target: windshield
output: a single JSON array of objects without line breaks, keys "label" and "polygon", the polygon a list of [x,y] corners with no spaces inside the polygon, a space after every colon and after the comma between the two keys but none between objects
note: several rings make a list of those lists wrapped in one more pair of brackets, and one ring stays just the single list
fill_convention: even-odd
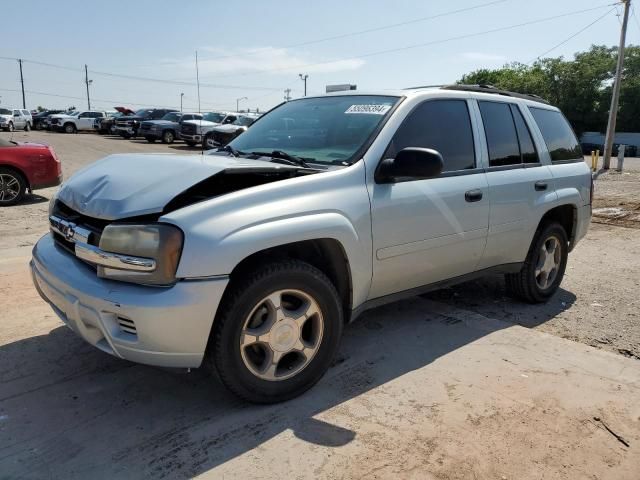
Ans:
[{"label": "windshield", "polygon": [[291,101],[282,105],[264,116],[249,129],[230,143],[231,148],[244,152],[261,152],[268,153],[278,150],[316,163],[327,164],[351,163],[358,159],[353,158],[398,100],[398,97],[384,96],[349,96],[309,98]]},{"label": "windshield", "polygon": [[242,116],[237,118],[234,122],[232,122],[233,125],[244,126],[250,126],[255,120],[255,118],[247,117],[242,117]]},{"label": "windshield", "polygon": [[208,113],[207,113],[203,116],[203,120],[212,122],[217,123],[221,123],[223,119],[224,119],[226,115],[220,113],[210,112]]},{"label": "windshield", "polygon": [[148,112],[150,112],[150,110],[146,109],[140,109],[133,114],[136,116],[138,116],[142,117],[147,116]]},{"label": "windshield", "polygon": [[178,122],[182,115],[183,114],[181,114],[177,112],[171,112],[166,114],[162,117],[162,121],[163,120],[174,122]]},{"label": "windshield", "polygon": [[0,115],[12,115],[12,111],[4,108],[0,108]]}]

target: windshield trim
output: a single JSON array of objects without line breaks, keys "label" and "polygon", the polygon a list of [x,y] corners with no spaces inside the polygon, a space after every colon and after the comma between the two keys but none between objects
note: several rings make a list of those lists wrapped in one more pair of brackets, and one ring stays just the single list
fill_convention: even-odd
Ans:
[{"label": "windshield trim", "polygon": [[[299,98],[288,101],[284,101],[264,113],[251,124],[251,128],[272,112],[286,104],[294,102],[320,98],[333,98],[342,96],[347,97],[354,96],[373,96],[393,98],[397,100],[395,103],[369,135],[360,147],[352,154],[350,158],[344,161],[349,165],[341,165],[313,160],[306,160],[307,163],[327,167],[343,167],[350,166],[360,161],[366,152],[371,146],[386,124],[398,108],[406,99],[406,95],[394,95],[362,93],[351,93],[347,95],[323,95],[304,97]],[[229,145],[233,144],[236,138],[229,143]]]}]

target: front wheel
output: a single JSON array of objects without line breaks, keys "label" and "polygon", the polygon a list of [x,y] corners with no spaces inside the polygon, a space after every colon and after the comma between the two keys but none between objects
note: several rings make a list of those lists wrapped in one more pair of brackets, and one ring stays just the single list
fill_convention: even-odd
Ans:
[{"label": "front wheel", "polygon": [[169,130],[165,130],[162,135],[162,142],[166,144],[172,144],[175,140],[175,135],[173,131]]},{"label": "front wheel", "polygon": [[16,204],[21,201],[25,194],[27,186],[24,177],[15,171],[5,168],[0,168],[0,206],[8,206]]},{"label": "front wheel", "polygon": [[515,297],[531,303],[543,303],[556,293],[563,278],[567,263],[569,242],[565,229],[558,223],[554,222],[541,226],[537,231],[522,269],[519,273],[505,275],[507,291]]},{"label": "front wheel", "polygon": [[27,132],[31,130],[31,125],[28,121],[25,125],[25,126],[24,130],[27,131]]},{"label": "front wheel", "polygon": [[197,142],[196,142],[185,140],[185,143],[190,147],[195,147],[197,144]]},{"label": "front wheel", "polygon": [[13,122],[9,122],[8,129],[9,132],[13,132],[15,130]]},{"label": "front wheel", "polygon": [[264,266],[233,286],[223,302],[212,333],[210,362],[227,388],[240,397],[253,403],[275,403],[298,396],[317,383],[327,370],[338,349],[343,325],[343,315],[339,295],[330,280],[319,270],[307,263],[295,260],[290,260]]},{"label": "front wheel", "polygon": [[204,142],[206,149],[213,149],[217,148],[217,146],[213,138],[213,135],[206,135],[204,141]]},{"label": "front wheel", "polygon": [[71,123],[68,123],[64,125],[64,129],[65,133],[69,134],[76,133],[77,130],[76,129],[75,125]]}]

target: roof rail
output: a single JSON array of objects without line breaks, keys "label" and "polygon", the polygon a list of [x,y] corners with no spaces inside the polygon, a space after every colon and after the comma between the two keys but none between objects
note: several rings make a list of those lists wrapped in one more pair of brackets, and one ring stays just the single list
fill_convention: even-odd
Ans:
[{"label": "roof rail", "polygon": [[548,101],[535,94],[518,93],[500,89],[491,85],[481,84],[473,85],[456,84],[452,85],[441,86],[440,88],[446,90],[450,90],[467,91],[494,94],[518,98],[534,101],[546,104],[550,104]]}]

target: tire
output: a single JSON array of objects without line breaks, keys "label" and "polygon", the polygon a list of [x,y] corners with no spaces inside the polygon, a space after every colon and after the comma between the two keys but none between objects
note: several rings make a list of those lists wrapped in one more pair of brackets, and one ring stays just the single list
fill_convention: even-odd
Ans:
[{"label": "tire", "polygon": [[9,122],[8,129],[9,132],[13,132],[15,130],[13,122]]},{"label": "tire", "polygon": [[[237,396],[252,403],[276,403],[296,397],[317,383],[329,367],[338,349],[343,327],[343,314],[339,296],[334,286],[324,273],[307,263],[295,260],[287,260],[263,266],[247,276],[243,281],[231,286],[223,301],[215,322],[210,341],[206,363],[217,372],[224,385]],[[280,327],[275,333],[272,326],[269,331],[275,338],[252,342],[258,338],[242,332],[268,328],[262,322],[267,322]],[[268,362],[279,350],[281,358],[275,362]],[[299,313],[308,308],[316,313],[307,316]],[[286,315],[293,307],[298,313]],[[241,346],[244,338],[249,344]],[[280,308],[272,308],[280,301]],[[270,303],[268,298],[278,299]],[[293,319],[298,315],[298,323]]]},{"label": "tire", "polygon": [[7,206],[14,205],[21,201],[24,197],[26,192],[27,184],[24,176],[15,170],[4,168],[0,168],[0,206]]},{"label": "tire", "polygon": [[193,147],[195,147],[197,144],[197,142],[196,142],[185,140],[185,142],[188,146]]},{"label": "tire", "polygon": [[156,139],[154,137],[146,136],[145,139],[150,143],[155,143]]},{"label": "tire", "polygon": [[[559,223],[554,222],[541,225],[536,232],[524,264],[519,272],[505,275],[506,288],[509,294],[528,303],[543,303],[555,294],[563,278],[567,263],[569,243],[566,231]],[[543,247],[546,252],[543,257]],[[549,252],[553,250],[553,255]]]},{"label": "tire", "polygon": [[77,130],[74,124],[72,123],[66,123],[63,128],[65,134],[72,134],[77,132]]},{"label": "tire", "polygon": [[171,130],[165,130],[162,135],[162,142],[166,144],[170,144],[174,143],[175,139],[175,135],[173,131]]},{"label": "tire", "polygon": [[204,139],[203,141],[205,149],[213,149],[218,148],[218,146],[214,144],[213,135],[207,134]]},{"label": "tire", "polygon": [[117,131],[115,125],[113,125],[109,127],[109,133],[112,135],[116,135],[117,133]]},{"label": "tire", "polygon": [[44,125],[43,127],[42,122],[37,122],[35,126],[35,129],[38,131],[40,131],[44,130]]},{"label": "tire", "polygon": [[24,131],[28,131],[27,132],[31,130],[31,127],[30,122],[27,122],[25,125]]}]

